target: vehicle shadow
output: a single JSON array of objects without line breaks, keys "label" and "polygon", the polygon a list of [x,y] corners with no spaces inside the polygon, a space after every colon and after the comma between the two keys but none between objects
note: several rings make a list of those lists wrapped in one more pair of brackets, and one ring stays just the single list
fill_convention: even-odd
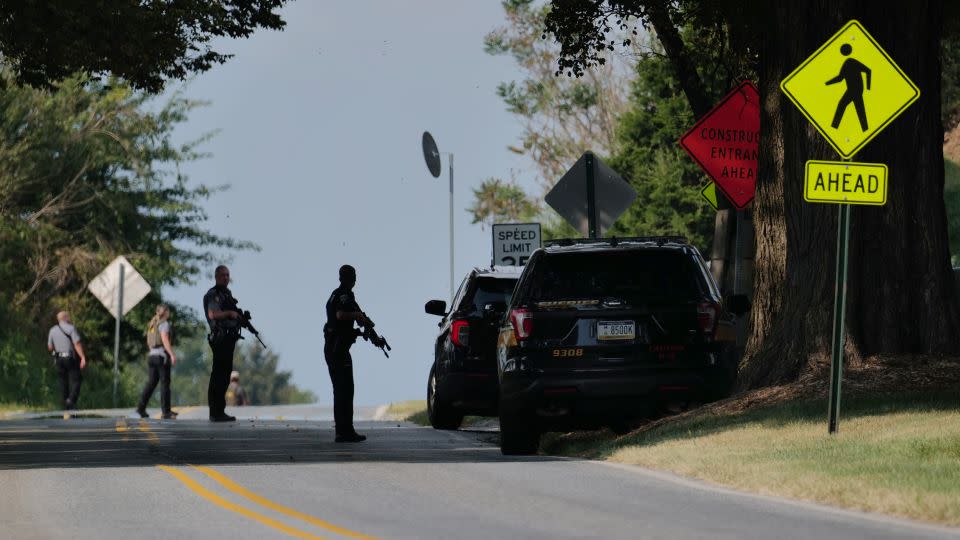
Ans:
[{"label": "vehicle shadow", "polygon": [[502,456],[496,443],[498,435],[494,432],[441,431],[395,422],[359,422],[356,429],[369,437],[362,443],[335,443],[330,422],[294,421],[239,421],[235,423],[219,424],[196,420],[159,421],[153,420],[80,419],[64,420],[44,419],[7,421],[0,423],[0,471],[51,468],[94,468],[189,464],[202,465],[387,462],[392,463],[487,463],[518,461],[554,461],[558,459],[545,456],[516,457]]}]

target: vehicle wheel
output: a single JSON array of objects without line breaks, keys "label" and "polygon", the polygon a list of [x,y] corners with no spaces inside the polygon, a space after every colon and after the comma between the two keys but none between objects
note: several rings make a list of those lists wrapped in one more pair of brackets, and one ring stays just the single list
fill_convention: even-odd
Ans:
[{"label": "vehicle wheel", "polygon": [[500,420],[500,438],[501,454],[506,455],[529,455],[536,454],[539,448],[541,433],[532,422],[524,421],[516,417],[506,416],[501,411]]},{"label": "vehicle wheel", "polygon": [[456,430],[461,426],[464,415],[455,410],[447,403],[442,398],[437,391],[438,383],[435,371],[431,369],[428,385],[427,394],[427,399],[428,417],[433,428],[444,430]]}]

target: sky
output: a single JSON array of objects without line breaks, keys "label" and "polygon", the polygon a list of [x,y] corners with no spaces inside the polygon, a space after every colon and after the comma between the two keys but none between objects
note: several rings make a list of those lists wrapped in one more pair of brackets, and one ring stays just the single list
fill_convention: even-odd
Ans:
[{"label": "sky", "polygon": [[[208,101],[210,105],[195,110],[174,135],[182,143],[216,130],[216,136],[200,148],[212,156],[180,167],[194,182],[209,185],[230,184],[230,190],[216,195],[206,204],[211,232],[258,243],[263,251],[229,254],[234,293],[269,346],[280,358],[280,369],[293,371],[293,383],[316,393],[320,403],[333,403],[323,352],[324,303],[338,283],[336,270],[344,263],[358,268],[357,300],[394,348],[389,360],[362,339],[353,348],[357,405],[374,405],[409,399],[424,399],[439,318],[424,313],[424,302],[449,297],[448,158],[444,155],[440,179],[430,176],[421,153],[421,132],[430,130],[441,152],[454,152],[455,200],[455,273],[457,284],[472,267],[490,264],[492,239],[490,229],[469,223],[473,189],[488,177],[517,178],[521,185],[535,193],[534,170],[529,161],[506,149],[521,137],[521,126],[496,94],[497,83],[523,77],[511,58],[490,56],[483,52],[483,36],[506,21],[499,1],[331,1],[299,0],[284,7],[285,31],[259,31],[247,40],[220,41],[218,47],[236,57],[176,88],[187,98]],[[212,285],[212,267],[198,284],[162,291],[171,300],[199,309],[204,292]]]}]

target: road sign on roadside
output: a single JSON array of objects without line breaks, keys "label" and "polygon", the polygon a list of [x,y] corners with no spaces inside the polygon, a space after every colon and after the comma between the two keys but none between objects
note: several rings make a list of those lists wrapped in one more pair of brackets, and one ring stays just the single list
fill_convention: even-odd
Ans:
[{"label": "road sign on roadside", "polygon": [[759,150],[760,124],[759,93],[751,81],[744,81],[726,96],[709,112],[700,119],[680,140],[680,144],[698,164],[737,209],[744,209],[754,198],[757,175],[757,163]]},{"label": "road sign on roadside", "polygon": [[493,266],[524,266],[534,251],[542,246],[541,235],[541,225],[537,223],[515,223],[513,224],[494,224],[492,228],[493,248]]},{"label": "road sign on roadside", "polygon": [[920,91],[858,21],[851,20],[781,82],[781,89],[814,125],[843,158],[850,158],[872,139],[919,97]]},{"label": "road sign on roadside", "polygon": [[107,309],[115,318],[114,369],[113,402],[115,408],[118,403],[119,363],[120,337],[120,325],[122,318],[148,294],[151,287],[123,256],[119,256],[113,261],[97,276],[90,283],[87,288]]},{"label": "road sign on roadside", "polygon": [[118,317],[117,308],[120,295],[119,291],[120,283],[120,267],[123,266],[123,272],[122,313],[118,316],[123,317],[138,304],[150,292],[151,287],[124,256],[119,256],[113,261],[97,276],[90,282],[87,288],[104,306],[114,317]]},{"label": "road sign on roadside", "polygon": [[710,182],[702,188],[700,192],[702,196],[714,210],[719,210],[719,205],[717,192],[716,188],[716,184],[714,182]]},{"label": "road sign on roadside", "polygon": [[804,198],[809,203],[833,203],[881,206],[886,203],[888,167],[884,164],[808,160],[806,164]]},{"label": "road sign on roadside", "polygon": [[603,235],[630,206],[637,197],[636,191],[618,174],[605,164],[591,152],[586,152],[578,160],[563,176],[546,196],[545,201],[569,223],[584,236],[593,238]]}]

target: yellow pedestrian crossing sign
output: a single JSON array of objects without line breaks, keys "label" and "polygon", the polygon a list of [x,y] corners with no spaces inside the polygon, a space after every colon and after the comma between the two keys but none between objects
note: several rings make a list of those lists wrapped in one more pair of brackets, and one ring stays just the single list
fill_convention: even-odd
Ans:
[{"label": "yellow pedestrian crossing sign", "polygon": [[781,89],[814,125],[843,158],[850,158],[855,154],[919,97],[919,90],[857,20],[851,20],[780,83]]}]

